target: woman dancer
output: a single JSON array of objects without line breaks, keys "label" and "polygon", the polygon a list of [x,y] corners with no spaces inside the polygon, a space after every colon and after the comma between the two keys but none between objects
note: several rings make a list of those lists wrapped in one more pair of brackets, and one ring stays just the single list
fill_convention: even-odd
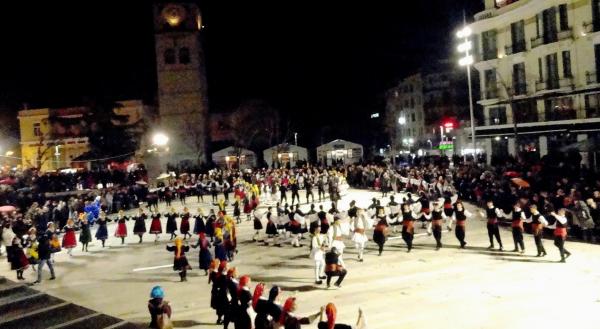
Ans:
[{"label": "woman dancer", "polygon": [[159,241],[159,236],[162,232],[162,224],[160,218],[161,218],[161,214],[156,211],[152,211],[151,215],[151,219],[152,219],[149,233],[151,234],[155,234],[155,243]]},{"label": "woman dancer", "polygon": [[138,215],[133,218],[135,222],[134,223],[133,233],[139,236],[139,242],[137,243],[142,243],[143,236],[147,231],[145,221],[147,218],[147,216],[141,208],[138,211]]},{"label": "woman dancer", "polygon": [[388,229],[389,225],[384,209],[380,208],[376,217],[377,221],[373,234],[373,241],[378,245],[379,251],[378,256],[381,256],[384,249],[385,242],[386,242],[389,231]]},{"label": "woman dancer", "polygon": [[82,214],[84,216],[80,216],[80,226],[81,230],[79,240],[82,244],[82,251],[88,252],[88,245],[91,240],[92,240],[89,222],[86,216]]},{"label": "woman dancer", "polygon": [[206,232],[206,229],[204,221],[204,214],[201,208],[200,207],[197,209],[197,213],[194,217],[193,215],[194,221],[194,226],[193,231],[195,235]]},{"label": "woman dancer", "polygon": [[15,270],[17,275],[17,280],[25,280],[23,276],[24,271],[29,267],[29,262],[23,250],[22,240],[18,236],[14,236],[12,240],[12,244],[9,251],[7,251],[8,260],[11,265],[11,270]]},{"label": "woman dancer", "polygon": [[170,239],[171,240],[175,237],[177,237],[176,230],[177,232],[177,225],[176,218],[180,216],[176,213],[174,208],[171,208],[169,213],[166,216],[167,220],[166,227],[166,233],[171,234]]},{"label": "woman dancer", "polygon": [[127,230],[126,223],[129,219],[128,217],[124,216],[124,214],[123,210],[119,210],[118,216],[116,220],[117,222],[117,228],[115,232],[115,237],[121,238],[121,244],[124,244],[125,237],[127,237]]},{"label": "woman dancer", "polygon": [[[359,308],[359,312],[357,322],[355,326],[352,326],[344,324],[336,323],[337,313],[337,309],[333,303],[328,303],[324,309],[322,307],[321,312],[320,319],[317,326],[318,329],[362,329],[366,328],[366,321],[363,314],[362,309]],[[328,321],[323,321],[323,313],[325,313]]]},{"label": "woman dancer", "polygon": [[184,213],[180,215],[181,220],[180,225],[180,231],[183,236],[183,240],[187,240],[186,239],[188,235],[191,239],[190,228],[190,224],[189,220],[191,216],[187,207],[183,208]]},{"label": "woman dancer", "polygon": [[96,223],[98,226],[95,236],[96,239],[101,241],[103,249],[105,246],[105,242],[108,238],[108,234],[107,223],[113,221],[107,218],[106,217],[106,213],[103,211],[101,211],[98,220],[97,219]]},{"label": "woman dancer", "polygon": [[[471,213],[467,211],[461,201],[457,201],[454,206],[453,217],[456,222],[455,235],[458,240],[459,240],[461,249],[464,249],[467,243],[465,240],[466,230],[466,223],[467,217],[471,217]],[[448,226],[451,227],[451,221]]]},{"label": "woman dancer", "polygon": [[71,256],[72,256],[72,250],[77,246],[77,242],[75,232],[75,227],[74,222],[72,219],[68,219],[67,222],[66,226],[63,228],[64,234],[62,241],[62,247],[66,249],[67,249],[67,253]]},{"label": "woman dancer", "polygon": [[250,292],[250,287],[249,287],[251,280],[248,275],[243,275],[239,280],[239,284],[237,290],[237,296],[238,304],[236,308],[236,313],[234,318],[235,324],[235,329],[252,329],[252,321],[250,316],[248,313],[248,309],[251,305],[253,300],[253,296]]},{"label": "woman dancer", "polygon": [[174,253],[174,261],[173,270],[178,271],[180,276],[181,282],[187,281],[187,270],[192,269],[184,253],[189,251],[189,245],[183,245],[183,242],[181,238],[177,237],[174,242],[174,246],[166,246],[166,250]]},{"label": "woman dancer", "polygon": [[301,324],[309,324],[315,321],[321,314],[321,310],[318,312],[307,317],[297,317],[294,313],[297,308],[296,301],[296,297],[290,297],[285,301],[281,315],[279,321],[279,325],[286,329],[296,329],[301,328]]},{"label": "woman dancer", "polygon": [[191,246],[194,248],[200,247],[199,256],[199,268],[205,271],[205,275],[208,275],[208,271],[210,267],[212,260],[212,256],[210,252],[210,243],[206,238],[204,233],[200,231],[199,236],[198,244]]}]

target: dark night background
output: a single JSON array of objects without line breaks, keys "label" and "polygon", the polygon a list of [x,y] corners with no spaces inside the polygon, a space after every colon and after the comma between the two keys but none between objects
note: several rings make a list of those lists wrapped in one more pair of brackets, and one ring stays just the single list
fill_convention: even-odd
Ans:
[{"label": "dark night background", "polygon": [[[299,144],[314,146],[333,137],[349,138],[359,142],[365,137],[364,123],[372,112],[384,112],[383,92],[404,76],[416,71],[422,63],[454,54],[454,32],[461,23],[464,8],[469,18],[483,7],[481,0],[379,1],[333,2],[323,5],[324,1],[279,2],[206,0],[199,2],[203,14],[205,50],[209,90],[210,112],[230,111],[245,99],[263,99],[279,110],[299,134]],[[0,108],[3,125],[8,126],[7,119],[15,116],[22,103],[27,102],[30,108],[79,105],[87,99],[105,98],[114,100],[136,98],[155,101],[156,85],[152,20],[152,1],[93,1],[63,2],[23,2],[6,6],[0,15],[0,33],[3,46],[0,55]]]}]

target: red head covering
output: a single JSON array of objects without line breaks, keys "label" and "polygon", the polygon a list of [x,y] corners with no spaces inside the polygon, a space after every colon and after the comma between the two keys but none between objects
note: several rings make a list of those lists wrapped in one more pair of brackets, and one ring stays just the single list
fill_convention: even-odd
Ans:
[{"label": "red head covering", "polygon": [[285,320],[287,315],[291,310],[295,302],[296,298],[294,297],[289,297],[285,302],[282,311],[279,321],[279,322],[281,325],[285,324]]},{"label": "red head covering", "polygon": [[224,271],[227,267],[227,261],[221,261],[219,265],[218,270],[220,273]]},{"label": "red head covering", "polygon": [[251,280],[249,276],[248,275],[244,275],[240,278],[239,282],[238,287],[237,293],[238,291],[238,296],[239,296],[244,287],[248,286]]},{"label": "red head covering", "polygon": [[209,268],[214,271],[215,270],[219,267],[219,261],[218,259],[214,259],[212,260],[211,261],[210,266]]},{"label": "red head covering", "polygon": [[199,238],[200,240],[204,240],[205,238],[205,234],[204,232],[200,232],[199,234]]},{"label": "red head covering", "polygon": [[333,303],[329,303],[326,305],[325,312],[327,317],[327,321],[328,329],[334,329],[335,325],[335,321],[337,312],[335,305]]},{"label": "red head covering", "polygon": [[252,301],[252,306],[255,311],[259,300],[263,293],[265,285],[263,284],[265,283],[259,283],[255,288]]}]

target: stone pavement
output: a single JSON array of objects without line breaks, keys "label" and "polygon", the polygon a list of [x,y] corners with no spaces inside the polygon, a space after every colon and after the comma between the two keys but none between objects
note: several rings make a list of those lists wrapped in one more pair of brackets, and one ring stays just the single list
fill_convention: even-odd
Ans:
[{"label": "stone pavement", "polygon": [[[548,254],[546,258],[536,258],[533,237],[525,235],[527,252],[523,255],[509,252],[489,251],[485,222],[474,208],[467,206],[474,216],[468,220],[466,239],[468,243],[466,250],[460,250],[453,233],[443,232],[444,249],[434,251],[435,241],[417,226],[414,251],[407,253],[402,239],[394,238],[389,241],[382,256],[377,256],[376,245],[370,242],[364,263],[356,262],[356,253],[350,241],[346,241],[345,260],[349,273],[341,289],[329,290],[313,284],[313,264],[308,258],[308,240],[303,240],[305,248],[266,247],[250,241],[253,234],[252,222],[243,222],[238,231],[239,253],[232,265],[236,266],[240,274],[250,274],[254,283],[265,282],[268,290],[273,283],[283,287],[284,297],[295,295],[298,299],[298,314],[311,314],[330,301],[337,305],[339,322],[354,324],[359,306],[364,310],[370,329],[407,328],[526,328],[543,327],[598,328],[594,315],[600,312],[600,262],[598,245],[567,242],[566,246],[573,254],[566,264],[557,263],[559,255],[551,240],[544,241]],[[198,270],[198,249],[194,249],[187,255],[193,267],[188,282],[180,284],[178,275],[171,270],[172,254],[164,250],[168,237],[164,234],[156,245],[153,236],[146,235],[144,243],[138,245],[136,236],[130,236],[123,247],[116,238],[111,238],[104,249],[94,240],[89,253],[75,252],[73,258],[62,252],[56,256],[57,281],[45,281],[34,288],[60,298],[135,323],[148,324],[146,304],[151,286],[162,285],[173,308],[173,321],[177,328],[216,328],[214,311],[209,307],[210,289],[203,271]],[[346,209],[352,199],[365,208],[373,196],[379,197],[379,193],[351,189],[340,203],[340,209]],[[506,249],[511,250],[513,246],[511,232],[502,229],[501,235]],[[14,278],[5,261],[0,262],[0,275]],[[194,213],[199,205],[190,196],[187,207]],[[31,282],[35,279],[32,271],[24,273]],[[183,207],[177,201],[172,203],[179,210]],[[112,222],[108,233],[113,234],[115,226]],[[130,233],[134,223],[127,222]],[[207,211],[209,204],[200,204]],[[161,204],[161,211],[167,209]]]}]

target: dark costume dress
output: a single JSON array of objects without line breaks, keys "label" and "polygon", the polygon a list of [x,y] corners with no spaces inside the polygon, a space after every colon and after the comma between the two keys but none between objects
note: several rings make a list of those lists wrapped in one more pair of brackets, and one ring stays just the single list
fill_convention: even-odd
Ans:
[{"label": "dark costume dress", "polygon": [[215,226],[216,218],[214,215],[210,215],[207,220],[206,223],[205,228],[206,234],[207,236],[212,238],[214,235],[214,230]]},{"label": "dark costume dress", "polygon": [[108,219],[104,219],[99,218],[96,223],[98,226],[95,236],[97,240],[107,240],[108,238],[107,222],[112,221]]},{"label": "dark costume dress", "polygon": [[221,261],[226,261],[227,259],[227,253],[224,242],[219,238],[215,238],[215,240],[213,244],[215,248],[215,258],[219,259]]},{"label": "dark costume dress", "polygon": [[27,268],[30,264],[24,252],[20,242],[18,238],[14,238],[12,245],[10,249],[7,253],[8,260],[11,265],[11,270],[23,270]]},{"label": "dark costume dress", "polygon": [[162,224],[160,220],[161,216],[161,214],[157,214],[159,213],[152,215],[152,219],[149,233],[154,234],[158,234],[162,233]]},{"label": "dark costume dress", "polygon": [[65,232],[64,237],[63,235],[62,246],[64,248],[73,248],[77,246],[77,242],[75,232],[75,228],[73,227],[65,226],[64,230]]},{"label": "dark costume dress", "polygon": [[199,240],[197,245],[193,247],[200,247],[199,256],[199,268],[203,270],[208,270],[210,266],[210,264],[213,258],[212,257],[210,250],[210,245],[209,241],[205,238]]},{"label": "dark costume dress", "polygon": [[177,227],[176,218],[180,216],[179,215],[174,213],[170,213],[166,215],[167,219],[166,228],[166,233],[172,234],[176,232],[177,231]]},{"label": "dark costume dress", "polygon": [[260,218],[256,218],[256,216],[254,216],[253,225],[255,230],[262,230],[263,228],[263,226]]},{"label": "dark costume dress", "polygon": [[193,230],[194,234],[198,234],[202,232],[206,233],[206,229],[204,221],[203,216],[199,215],[197,215],[193,217],[194,219],[194,228]]},{"label": "dark costume dress", "polygon": [[158,317],[162,315],[165,316],[165,315],[170,317],[171,309],[168,303],[161,298],[155,298],[148,301],[148,309],[150,313],[151,317],[151,322],[148,328],[159,328]]},{"label": "dark costume dress", "polygon": [[249,314],[248,313],[248,309],[252,300],[252,295],[249,290],[241,289],[238,293],[238,302],[239,304],[236,309],[235,322],[235,329],[252,329],[252,322]]},{"label": "dark costume dress", "polygon": [[379,220],[373,232],[373,241],[379,246],[380,254],[383,250],[383,247],[387,239],[387,232],[388,226],[389,226],[385,217],[378,217]]},{"label": "dark costume dress", "polygon": [[133,230],[134,234],[139,234],[137,235],[143,234],[147,232],[145,221],[147,217],[147,215],[146,214],[142,214],[135,217],[134,218],[135,222]]},{"label": "dark costume dress", "polygon": [[182,245],[181,248],[181,252],[178,258],[177,255],[177,247],[175,246],[168,246],[167,245],[166,250],[173,252],[175,256],[174,259],[173,271],[181,271],[185,269],[191,269],[191,268],[185,255],[186,254],[184,253],[189,251],[189,246],[186,246]]},{"label": "dark costume dress", "polygon": [[266,216],[267,217],[266,234],[269,235],[277,235],[278,233],[276,224],[272,221],[272,216],[271,212],[268,212]]},{"label": "dark costume dress", "polygon": [[185,213],[180,216],[181,217],[180,230],[181,234],[189,234],[190,228],[190,223],[189,221],[190,215],[189,213]]},{"label": "dark costume dress", "polygon": [[81,223],[81,230],[79,240],[82,244],[85,244],[91,242],[92,238],[91,234],[90,227],[89,223]]}]

